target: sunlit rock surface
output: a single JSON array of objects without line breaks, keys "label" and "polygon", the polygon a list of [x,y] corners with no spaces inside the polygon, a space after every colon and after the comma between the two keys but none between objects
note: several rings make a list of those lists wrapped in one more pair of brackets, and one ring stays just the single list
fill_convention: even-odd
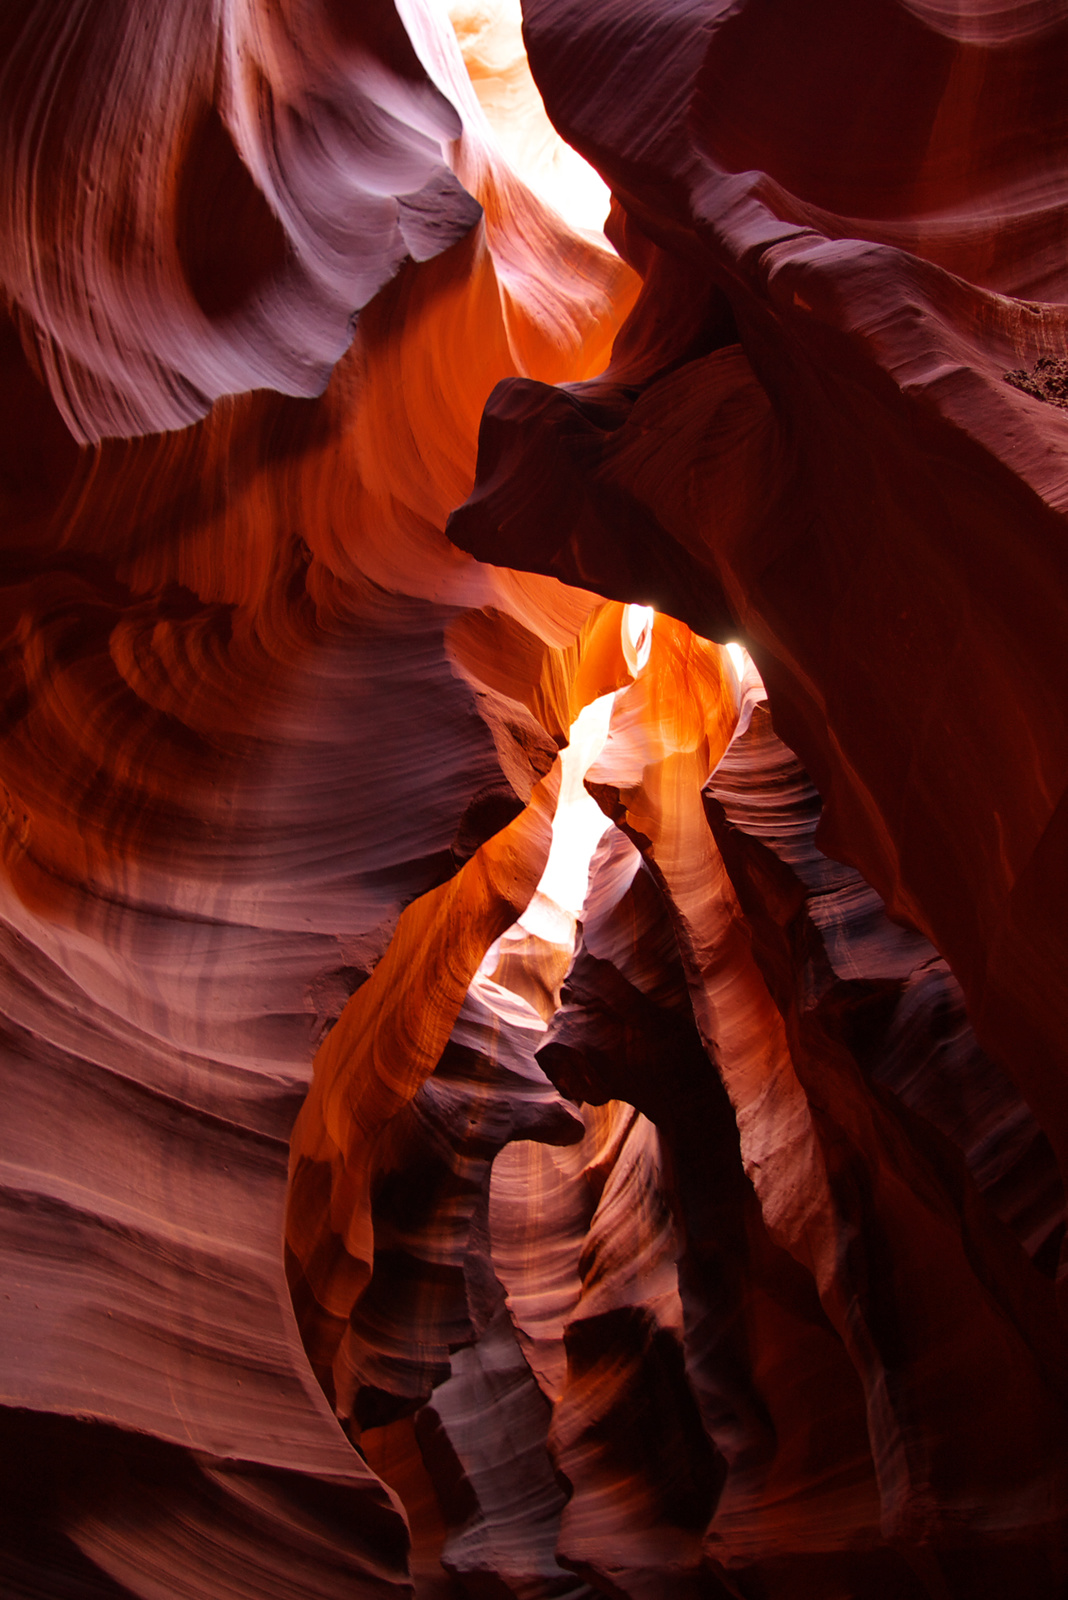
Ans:
[{"label": "sunlit rock surface", "polygon": [[617,198],[609,233],[645,278],[643,294],[602,380],[565,391],[514,381],[493,395],[483,423],[477,493],[450,526],[453,538],[476,553],[655,603],[716,638],[748,637],[770,690],[778,729],[803,756],[825,796],[824,844],[860,867],[893,909],[924,931],[953,966],[983,1043],[1009,1070],[1064,1162],[1068,1149],[1068,1065],[1064,1055],[1066,806],[1064,510],[1066,425],[1055,384],[1020,380],[1064,351],[1065,121],[1053,62],[1068,33],[1061,6],[909,3],[584,6],[529,0],[525,23],[531,66],[557,126],[606,176]]},{"label": "sunlit rock surface", "polygon": [[1065,795],[1065,249],[1063,7],[921,0],[587,1],[310,0],[79,4],[18,0],[0,20],[0,1074],[0,1592],[17,1600],[336,1600],[351,1596],[492,1600],[1062,1600],[1068,1576],[1068,1383],[1062,1297],[1068,1110]]}]

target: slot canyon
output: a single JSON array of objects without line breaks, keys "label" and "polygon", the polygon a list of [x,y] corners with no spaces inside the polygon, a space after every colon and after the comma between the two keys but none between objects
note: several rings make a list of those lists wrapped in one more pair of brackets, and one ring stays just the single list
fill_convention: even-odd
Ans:
[{"label": "slot canyon", "polygon": [[39,1600],[1068,1600],[1068,95],[1068,0],[135,0],[131,0],[7,0],[0,12],[0,1250],[0,1596]]}]

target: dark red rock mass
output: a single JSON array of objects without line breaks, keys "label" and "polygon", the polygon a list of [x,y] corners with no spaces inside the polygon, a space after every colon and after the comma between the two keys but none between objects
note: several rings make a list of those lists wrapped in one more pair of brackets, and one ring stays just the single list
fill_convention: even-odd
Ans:
[{"label": "dark red rock mass", "polygon": [[0,1450],[0,1596],[24,1600],[1068,1600],[1068,569],[1068,100],[1068,7],[1054,0],[540,0],[390,0],[10,0],[0,19]]}]

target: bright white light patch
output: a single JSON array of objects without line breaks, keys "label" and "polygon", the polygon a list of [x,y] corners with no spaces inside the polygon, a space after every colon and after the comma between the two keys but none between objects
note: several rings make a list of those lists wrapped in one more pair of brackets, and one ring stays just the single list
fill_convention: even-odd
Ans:
[{"label": "bright white light patch", "polygon": [[508,162],[526,185],[578,231],[600,235],[610,207],[610,191],[592,167],[560,138],[550,122],[528,66],[522,35],[521,0],[438,0],[444,3],[458,40],[471,81],[485,115]]},{"label": "bright white light patch", "polygon": [[642,670],[647,663],[651,652],[655,612],[652,607],[630,604],[625,607],[623,623],[623,636],[624,650],[628,665],[635,675]]},{"label": "bright white light patch", "polygon": [[570,743],[560,754],[562,773],[560,794],[552,827],[552,841],[549,857],[534,900],[519,922],[524,928],[547,938],[559,938],[559,931],[549,932],[549,924],[554,920],[543,902],[548,902],[575,917],[580,913],[587,892],[590,864],[594,850],[610,823],[584,786],[584,777],[606,743],[615,694],[608,694],[586,706],[570,729]]},{"label": "bright white light patch", "polygon": [[748,652],[738,642],[732,641],[727,643],[725,647],[738,680],[740,683],[744,675],[748,659]]},{"label": "bright white light patch", "polygon": [[[561,753],[561,790],[552,827],[552,841],[548,861],[534,897],[518,926],[560,943],[561,911],[570,919],[578,917],[585,901],[592,855],[610,823],[586,789],[583,782],[607,741],[616,694],[610,692],[585,707],[571,726],[568,746]],[[630,603],[624,609],[621,627],[623,651],[631,672],[637,675],[649,661],[656,615],[654,608]]]}]

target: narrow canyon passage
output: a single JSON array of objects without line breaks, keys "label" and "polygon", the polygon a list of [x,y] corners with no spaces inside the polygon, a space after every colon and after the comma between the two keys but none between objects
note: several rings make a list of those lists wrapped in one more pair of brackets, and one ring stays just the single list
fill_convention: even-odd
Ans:
[{"label": "narrow canyon passage", "polygon": [[[796,759],[772,734],[763,686],[744,650],[707,644],[670,619],[608,603],[572,657],[569,742],[516,820],[484,843],[446,886],[410,906],[373,978],[354,995],[319,1053],[293,1139],[287,1236],[290,1277],[302,1337],[323,1386],[360,1453],[403,1498],[412,1528],[417,1594],[479,1593],[491,1579],[516,1595],[728,1593],[735,1572],[831,1592],[925,1593],[922,1557],[964,1514],[996,1582],[1009,1582],[1020,1552],[980,1533],[990,1504],[1045,1491],[1066,1437],[1052,1286],[1065,1204],[1051,1151],[1005,1075],[978,1049],[948,967],[919,933],[894,925],[864,879],[817,850],[818,798]],[[886,1262],[909,1292],[886,1324]],[[558,796],[551,833],[542,816],[544,786]],[[603,807],[593,819],[574,803],[580,788]],[[968,1112],[997,1105],[979,1135]]]},{"label": "narrow canyon passage", "polygon": [[1064,1600],[1068,1583],[1068,1076],[1066,452],[1068,129],[1059,74],[1068,16],[1058,4],[914,0],[126,0],[20,0],[0,22],[0,1253],[0,1593],[15,1600],[987,1600]]}]

